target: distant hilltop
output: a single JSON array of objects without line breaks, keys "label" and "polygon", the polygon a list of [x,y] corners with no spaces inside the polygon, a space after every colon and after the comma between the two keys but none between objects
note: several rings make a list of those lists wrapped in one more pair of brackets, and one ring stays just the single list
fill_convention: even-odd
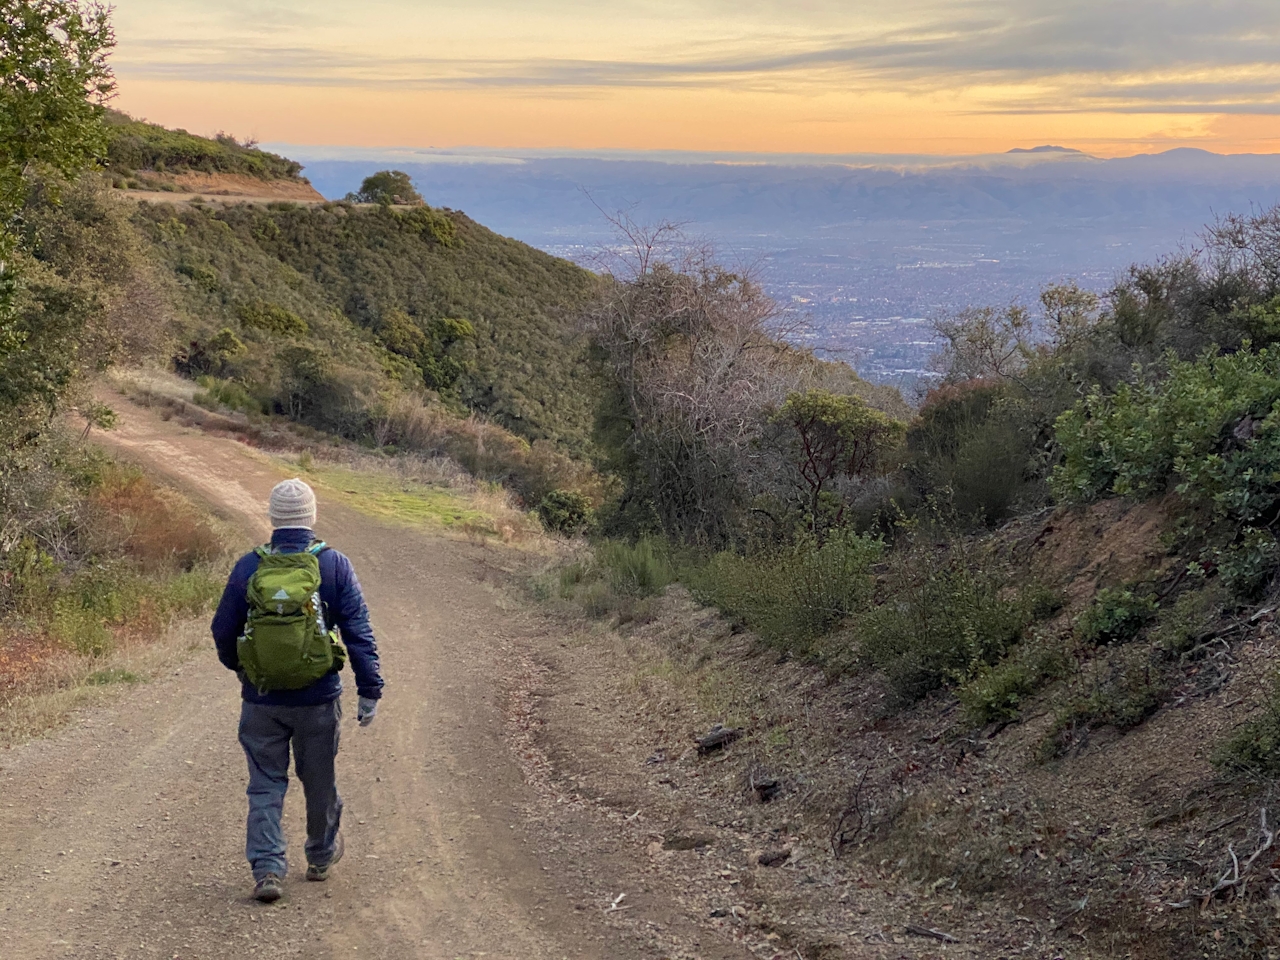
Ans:
[{"label": "distant hilltop", "polygon": [[1076,154],[1083,154],[1080,150],[1057,145],[1042,145],[1031,148],[1012,148],[1006,152],[1010,154],[1025,154],[1048,153],[1052,152]]}]

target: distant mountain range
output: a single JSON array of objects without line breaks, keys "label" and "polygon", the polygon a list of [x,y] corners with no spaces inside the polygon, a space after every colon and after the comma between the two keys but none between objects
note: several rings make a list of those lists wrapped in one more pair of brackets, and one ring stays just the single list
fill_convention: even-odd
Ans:
[{"label": "distant mountain range", "polygon": [[1045,146],[980,157],[854,156],[755,157],[732,154],[615,154],[549,156],[533,151],[353,151],[281,145],[280,150],[303,161],[312,183],[327,197],[342,197],[371,172],[391,165],[409,171],[430,203],[462,209],[497,229],[534,242],[573,237],[594,238],[608,232],[600,210],[631,209],[640,220],[674,219],[731,242],[744,232],[752,236],[810,237],[873,222],[1012,221],[1023,228],[1047,227],[1061,221],[1175,233],[1196,230],[1218,213],[1280,201],[1280,155],[1220,155],[1189,148],[1103,161],[1070,148]]}]

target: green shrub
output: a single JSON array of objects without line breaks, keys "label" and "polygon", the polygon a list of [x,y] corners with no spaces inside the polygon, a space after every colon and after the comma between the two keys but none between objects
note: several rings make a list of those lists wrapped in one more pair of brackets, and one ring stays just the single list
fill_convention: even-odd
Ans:
[{"label": "green shrub", "polygon": [[193,395],[193,402],[207,409],[216,410],[221,407],[253,414],[265,414],[269,412],[267,404],[253,395],[241,384],[235,381],[220,380],[207,375],[197,378],[197,383],[204,388]]},{"label": "green shrub", "polygon": [[196,264],[180,263],[176,268],[176,272],[191,279],[198,286],[208,292],[216,292],[221,282],[218,273],[210,267]]},{"label": "green shrub", "polygon": [[967,718],[977,725],[999,720],[1012,720],[1018,716],[1024,701],[1048,682],[1065,677],[1075,664],[1062,644],[1039,638],[1021,643],[997,665],[980,664],[972,677],[957,689],[957,694]]},{"label": "green shrub", "polygon": [[948,683],[962,682],[998,660],[1020,640],[1026,628],[1061,605],[1054,594],[1036,584],[1011,590],[1008,572],[988,558],[951,547],[941,556],[930,556],[931,550],[916,548],[898,551],[881,588],[880,602],[852,621],[860,661],[883,672],[897,695],[904,700],[915,700]]},{"label": "green shrub", "polygon": [[236,313],[242,327],[247,330],[260,330],[274,335],[302,337],[307,335],[310,329],[306,321],[295,313],[274,303],[259,300],[240,305]]},{"label": "green shrub", "polygon": [[1203,640],[1206,632],[1223,614],[1225,609],[1225,598],[1220,590],[1207,586],[1181,594],[1173,604],[1162,607],[1150,635],[1152,641],[1156,647],[1171,655],[1180,655],[1190,650]]},{"label": "green shrub", "polygon": [[538,504],[537,511],[542,524],[548,531],[569,535],[580,532],[587,524],[591,511],[591,501],[584,495],[575,491],[553,490],[546,494]]},{"label": "green shrub", "polygon": [[1229,738],[1215,749],[1211,759],[1215,766],[1228,772],[1275,776],[1280,775],[1280,684],[1268,698],[1261,716],[1244,724]]},{"label": "green shrub", "polygon": [[[1186,484],[1185,494],[1195,502],[1216,502],[1225,509],[1241,512],[1242,520],[1263,512],[1280,496],[1269,470],[1264,476],[1244,477],[1238,467],[1275,443],[1275,422],[1267,420],[1280,396],[1280,352],[1264,349],[1256,352],[1246,349],[1230,355],[1207,354],[1192,363],[1169,359],[1164,380],[1148,376],[1133,384],[1123,384],[1110,396],[1095,391],[1059,418],[1056,430],[1064,458],[1052,478],[1056,491],[1063,499],[1086,500],[1107,493],[1140,496],[1156,495],[1175,485]],[[1231,449],[1230,441],[1245,418],[1250,418],[1249,434]],[[1270,490],[1268,501],[1250,503],[1242,495],[1251,487],[1259,493]]]},{"label": "green shrub", "polygon": [[1158,709],[1168,695],[1171,681],[1153,658],[1151,649],[1143,644],[1118,649],[1106,659],[1092,662],[1068,692],[1064,703],[1057,709],[1054,726],[1036,750],[1037,758],[1045,760],[1064,755],[1085,741],[1089,731],[1108,725],[1124,731],[1137,726]]},{"label": "green shrub", "polygon": [[110,652],[114,645],[113,637],[105,622],[102,614],[90,607],[86,607],[76,598],[60,598],[55,604],[48,631],[59,644],[81,656],[100,657]]},{"label": "green shrub", "polygon": [[604,541],[596,548],[596,562],[612,588],[622,594],[640,598],[657,595],[676,579],[673,567],[661,543],[651,538],[644,538],[634,544],[616,541]]},{"label": "green shrub", "polygon": [[1269,530],[1248,528],[1238,540],[1216,551],[1216,560],[1219,573],[1225,586],[1236,595],[1247,600],[1257,599],[1271,582],[1280,566],[1280,544]]},{"label": "green shrub", "polygon": [[857,609],[870,602],[872,594],[871,566],[881,558],[882,542],[841,529],[820,543],[805,538],[790,547],[744,557],[730,552],[718,553],[704,564],[696,565],[683,577],[696,599],[714,606],[758,634],[764,641],[786,648],[807,652],[814,640],[832,631]]},{"label": "green shrub", "polygon": [[1187,507],[1184,525],[1193,540],[1199,538],[1232,590],[1245,598],[1258,597],[1280,566],[1280,548],[1266,528],[1280,507],[1280,389],[1280,350],[1252,350],[1247,342],[1240,351],[1227,355],[1207,353],[1193,363],[1167,359],[1164,379],[1147,376],[1108,395],[1095,391],[1058,419],[1056,429],[1063,460],[1053,475],[1054,489],[1063,500],[1088,500],[1108,494],[1148,497],[1175,490]]},{"label": "green shrub", "polygon": [[194,616],[210,608],[220,597],[223,585],[222,579],[207,568],[182,572],[159,585],[155,592],[157,601],[161,611],[168,616],[181,617]]},{"label": "green shrub", "polygon": [[1105,588],[1098,593],[1088,608],[1079,615],[1076,624],[1076,634],[1079,640],[1086,644],[1097,645],[1126,642],[1135,638],[1156,615],[1158,604],[1153,596],[1136,594],[1131,589]]}]

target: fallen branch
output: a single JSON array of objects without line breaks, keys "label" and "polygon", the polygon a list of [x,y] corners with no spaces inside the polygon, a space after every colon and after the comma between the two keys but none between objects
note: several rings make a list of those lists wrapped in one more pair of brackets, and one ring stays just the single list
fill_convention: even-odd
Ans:
[{"label": "fallen branch", "polygon": [[905,932],[909,934],[933,939],[945,943],[959,943],[960,941],[955,937],[945,932],[913,924],[906,927]]},{"label": "fallen branch", "polygon": [[1232,865],[1220,878],[1213,888],[1197,896],[1205,906],[1215,897],[1228,891],[1234,891],[1238,896],[1242,895],[1250,877],[1251,871],[1262,855],[1274,847],[1276,831],[1269,828],[1267,820],[1267,811],[1264,806],[1260,811],[1260,825],[1261,837],[1259,845],[1242,865],[1232,843],[1228,845],[1228,853],[1231,857]]},{"label": "fallen branch", "polygon": [[839,857],[844,847],[856,841],[866,826],[867,818],[862,806],[862,791],[870,770],[869,766],[863,772],[856,785],[850,793],[848,801],[836,820],[830,839],[830,844],[833,857]]},{"label": "fallen branch", "polygon": [[1237,822],[1243,818],[1244,814],[1237,814],[1213,826],[1206,831],[1204,835],[1206,837],[1220,830]]}]

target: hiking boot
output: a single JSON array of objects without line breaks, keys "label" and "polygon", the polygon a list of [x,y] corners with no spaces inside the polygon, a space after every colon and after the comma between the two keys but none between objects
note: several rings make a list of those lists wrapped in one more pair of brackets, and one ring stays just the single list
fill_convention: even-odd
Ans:
[{"label": "hiking boot", "polygon": [[309,864],[305,875],[308,881],[323,882],[327,879],[330,868],[340,860],[344,851],[344,841],[342,836],[339,832],[335,839],[334,853],[325,865]]},{"label": "hiking boot", "polygon": [[283,894],[281,879],[275,873],[269,873],[256,883],[253,894],[255,899],[264,903],[272,903],[280,899]]}]

